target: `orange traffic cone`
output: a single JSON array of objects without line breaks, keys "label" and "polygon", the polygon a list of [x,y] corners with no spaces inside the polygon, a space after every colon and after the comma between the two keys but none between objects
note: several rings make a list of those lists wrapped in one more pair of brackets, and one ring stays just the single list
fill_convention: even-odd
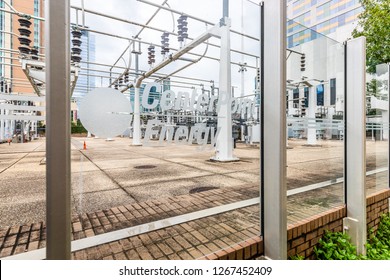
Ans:
[{"label": "orange traffic cone", "polygon": [[87,150],[86,142],[84,140],[83,149],[83,150]]}]

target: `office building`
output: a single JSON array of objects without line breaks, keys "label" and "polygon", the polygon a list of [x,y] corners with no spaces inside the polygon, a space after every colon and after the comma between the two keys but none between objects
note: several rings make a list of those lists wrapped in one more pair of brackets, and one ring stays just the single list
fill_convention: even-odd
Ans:
[{"label": "office building", "polygon": [[287,28],[288,42],[287,40],[288,47],[293,47],[310,41],[315,39],[319,36],[325,35],[337,41],[343,41],[350,37],[353,30],[356,26],[358,16],[363,10],[359,0],[287,0],[287,15],[288,21]]}]

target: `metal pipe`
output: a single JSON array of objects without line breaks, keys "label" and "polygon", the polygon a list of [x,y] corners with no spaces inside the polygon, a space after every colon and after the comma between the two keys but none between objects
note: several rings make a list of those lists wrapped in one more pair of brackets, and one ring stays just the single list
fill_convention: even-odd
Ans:
[{"label": "metal pipe", "polygon": [[[130,24],[147,28],[157,31],[161,32],[168,32],[167,31],[154,27],[148,26],[144,24],[139,23],[132,21],[116,17],[111,15],[105,14],[87,9],[84,9],[85,12],[88,13],[104,17],[115,20],[124,22]],[[81,8],[76,6],[72,6],[70,7],[77,10],[81,10]],[[174,35],[178,35],[177,34],[170,32],[167,33],[169,33]]]},{"label": "metal pipe", "polygon": [[[149,1],[143,0],[138,0],[136,1],[141,2],[152,6],[159,7],[162,9],[181,15],[185,15],[189,18],[205,23],[213,25],[215,23],[212,23],[203,19],[184,13],[173,9],[164,7]],[[260,39],[253,36],[236,31],[231,29],[230,31],[235,34],[249,38],[256,41],[260,41]],[[256,4],[254,2],[247,0],[250,2],[254,4]],[[230,51],[234,51],[233,49]],[[223,0],[226,1],[228,0]],[[289,50],[291,49],[286,49]]]},{"label": "metal pipe", "polygon": [[[165,10],[170,11],[177,14],[181,15],[185,15],[189,18],[205,23],[212,25],[216,24],[205,20],[176,10],[169,8],[164,7],[149,1],[143,0],[136,0],[138,1],[147,4],[152,5],[150,6],[160,7]],[[239,32],[234,30],[229,30],[233,33],[249,38],[254,40],[259,41],[259,39],[250,35]],[[227,0],[223,0],[225,1]]]},{"label": "metal pipe", "polygon": [[13,60],[17,60],[19,59],[14,57],[0,56],[0,59],[6,59]]},{"label": "metal pipe", "polygon": [[229,0],[223,0],[223,18],[228,17],[229,17]]},{"label": "metal pipe", "polygon": [[21,65],[15,64],[5,63],[1,63],[2,65],[11,66],[17,67],[21,67]]},{"label": "metal pipe", "polygon": [[[111,34],[104,32],[91,29],[84,29],[87,30],[90,32],[99,34],[113,37],[126,40],[133,40],[130,38],[118,35]],[[221,61],[217,58],[212,57],[208,56],[203,57],[205,58],[217,61]],[[188,54],[200,57],[201,55],[196,53],[190,52],[188,52]],[[142,44],[149,44],[151,43],[140,40],[134,40],[141,43]],[[257,69],[256,67],[249,65],[247,65],[248,68]],[[236,65],[240,66],[240,63],[234,62],[232,62],[230,63]],[[158,44],[154,44],[155,46],[160,47],[162,46]],[[245,53],[245,55],[251,56],[255,56],[250,54]],[[171,49],[171,50],[178,51],[178,49],[172,48]],[[240,51],[236,51],[234,52],[241,53]],[[209,45],[213,46],[214,45],[209,43]],[[83,29],[85,28],[81,28],[79,29]]]},{"label": "metal pipe", "polygon": [[[138,26],[144,26],[145,28],[149,28],[149,29],[161,32],[166,32],[175,36],[178,36],[178,34],[157,28],[149,26],[132,21],[127,20],[112,16],[93,11],[89,10],[85,10],[85,12],[86,12],[100,16],[105,17],[116,20],[131,24]],[[230,51],[235,52],[240,54],[244,53],[245,55],[253,57],[258,58],[258,56],[253,54],[242,52],[238,50],[232,49]],[[214,44],[210,43],[206,43],[204,44],[208,44],[211,46],[219,48],[221,46]],[[72,6],[72,8],[77,9],[81,9],[78,7]],[[188,37],[189,40],[192,40],[194,38]],[[132,40],[132,38],[125,38],[128,40]],[[209,23],[207,24],[214,25],[214,23],[213,23]],[[120,36],[113,36],[118,38],[122,36]],[[92,30],[88,29],[86,30],[90,31]],[[236,32],[230,31],[234,33]],[[237,32],[240,36],[239,32]],[[257,41],[259,40],[255,38]],[[150,43],[151,42],[147,43],[150,44]],[[154,45],[158,46],[155,44],[154,44]],[[136,0],[139,1],[141,0]]]},{"label": "metal pipe", "polygon": [[3,33],[11,35],[18,37],[19,37],[19,35],[15,33],[6,31],[4,30],[0,30],[1,33]]},{"label": "metal pipe", "polygon": [[[112,65],[114,66],[119,62],[120,58],[121,57],[122,57],[129,48],[130,47],[130,43],[122,53],[115,63]],[[160,10],[162,8],[158,8],[148,21],[147,20],[146,25],[148,25],[151,21],[157,14]],[[142,32],[145,28],[146,27],[142,27],[140,31],[134,36],[134,39],[137,39]],[[165,0],[162,4],[163,5],[169,0]]]},{"label": "metal pipe", "polygon": [[[6,52],[15,53],[19,54],[20,52],[17,50],[10,49],[0,48],[1,53],[2,52]],[[44,57],[44,54],[38,54],[36,55]]]},{"label": "metal pipe", "polygon": [[245,0],[255,5],[260,6],[260,4],[258,3],[256,3],[250,0]]},{"label": "metal pipe", "polygon": [[[180,76],[174,75],[176,76],[172,76],[172,77],[180,79],[184,79],[197,81],[204,82],[210,82],[212,81],[198,78],[188,77]],[[93,62],[85,62],[85,61],[81,63],[90,64],[101,66],[109,67],[112,65],[99,63]],[[157,77],[162,77],[167,74],[155,74],[152,76]],[[117,66],[114,67],[117,68],[125,69],[125,67]],[[146,71],[141,69],[140,71],[144,72]],[[129,69],[134,71],[136,69]],[[93,71],[92,69],[91,71]]]},{"label": "metal pipe", "polygon": [[[206,48],[202,56],[197,59],[198,60],[193,61],[190,63],[178,69],[170,74],[167,75],[163,78],[159,79],[159,81],[166,79],[175,74],[181,71],[198,62],[205,56],[208,50],[208,45],[206,45]],[[180,59],[179,57],[178,59]]]},{"label": "metal pipe", "polygon": [[81,4],[82,8],[81,11],[82,9],[82,26],[85,27],[85,11],[84,4],[84,0],[81,0]]},{"label": "metal pipe", "polygon": [[5,0],[2,0],[2,2],[3,2],[13,11],[17,13],[17,10],[14,8],[12,8],[14,7]]},{"label": "metal pipe", "polygon": [[29,17],[33,19],[44,21],[46,20],[43,18],[28,14],[18,12],[10,11],[6,9],[2,8],[0,8],[0,11],[3,12],[4,12],[17,15],[20,17]]}]

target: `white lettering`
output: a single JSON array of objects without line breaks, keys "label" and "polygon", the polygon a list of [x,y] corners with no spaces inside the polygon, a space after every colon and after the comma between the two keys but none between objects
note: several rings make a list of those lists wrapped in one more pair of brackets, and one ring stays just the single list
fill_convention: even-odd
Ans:
[{"label": "white lettering", "polygon": [[162,93],[162,94],[160,106],[161,106],[161,110],[164,111],[172,109],[172,108],[174,104],[175,97],[175,93],[174,92],[170,90],[167,90]]},{"label": "white lettering", "polygon": [[159,84],[155,82],[151,82],[146,85],[143,91],[142,102],[142,106],[146,109],[153,109],[157,107],[159,102],[158,99],[154,99],[152,104],[150,104],[148,103],[150,91],[154,87],[156,88],[156,92],[158,92],[159,87],[160,89],[160,84]]},{"label": "white lettering", "polygon": [[200,112],[205,112],[207,109],[209,98],[208,100],[208,95],[206,94],[201,94],[198,98],[197,103],[196,110]]},{"label": "white lettering", "polygon": [[185,109],[183,110],[190,109],[189,102],[189,93],[187,92],[178,92],[178,94],[176,100],[174,109],[176,110]]},{"label": "white lettering", "polygon": [[188,127],[186,126],[179,126],[176,131],[175,136],[175,143],[180,144],[185,144],[188,140]]}]

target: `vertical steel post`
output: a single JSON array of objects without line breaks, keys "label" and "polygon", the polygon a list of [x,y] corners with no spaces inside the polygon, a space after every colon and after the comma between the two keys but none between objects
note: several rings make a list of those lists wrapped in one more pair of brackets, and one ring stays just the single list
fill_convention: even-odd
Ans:
[{"label": "vertical steel post", "polygon": [[263,103],[264,97],[264,2],[261,2],[259,6],[260,10],[259,9],[260,17],[260,56],[260,79],[259,91],[260,97],[259,112],[258,119],[260,123],[260,167],[260,187],[259,191],[260,195],[260,208],[259,206],[260,212],[260,235],[264,237],[264,219],[265,221],[264,214],[264,175],[264,132],[264,101]]},{"label": "vertical steel post", "polygon": [[312,87],[309,87],[309,97],[307,119],[307,144],[310,145],[315,145],[317,144],[316,131],[317,131],[316,126],[316,116],[315,114],[317,110],[317,94],[314,86],[310,86]]},{"label": "vertical steel post", "polygon": [[63,0],[61,1],[46,1],[45,47],[46,55],[46,100],[47,114],[46,119],[47,123],[46,136],[46,155],[47,159],[46,170],[46,196],[47,246],[46,253],[47,259],[70,259],[71,245],[71,215],[70,152],[70,45],[70,9],[69,0]]},{"label": "vertical steel post", "polygon": [[1,109],[0,110],[0,140],[4,140],[5,138],[5,124],[6,120],[1,118],[3,114],[4,116],[5,114],[5,110]]},{"label": "vertical steel post", "polygon": [[223,18],[229,17],[229,0],[223,0]]},{"label": "vertical steel post", "polygon": [[365,117],[366,113],[366,101],[365,97],[366,77],[366,50],[365,46],[366,42],[365,37],[360,37],[346,42],[346,59],[347,63],[346,68],[346,81],[347,86],[346,97],[346,139],[345,143],[346,155],[346,183],[345,188],[347,188],[346,196],[347,206],[347,218],[345,221],[353,243],[357,246],[357,253],[365,253],[366,233],[366,194],[365,190],[366,170],[366,121]]},{"label": "vertical steel post", "polygon": [[[140,88],[137,84],[135,87],[134,102],[134,108],[133,129],[133,140],[132,145],[138,146],[141,145],[141,129],[140,108]],[[136,80],[138,79],[139,63],[139,54],[135,54],[135,62]]]},{"label": "vertical steel post", "polygon": [[261,147],[263,155],[262,177],[264,192],[264,231],[263,235],[264,241],[264,254],[271,259],[287,259],[287,223],[286,206],[287,200],[286,177],[286,100],[285,96],[286,92],[286,5],[284,0],[264,0],[264,54],[264,79],[263,120],[263,142]]}]

